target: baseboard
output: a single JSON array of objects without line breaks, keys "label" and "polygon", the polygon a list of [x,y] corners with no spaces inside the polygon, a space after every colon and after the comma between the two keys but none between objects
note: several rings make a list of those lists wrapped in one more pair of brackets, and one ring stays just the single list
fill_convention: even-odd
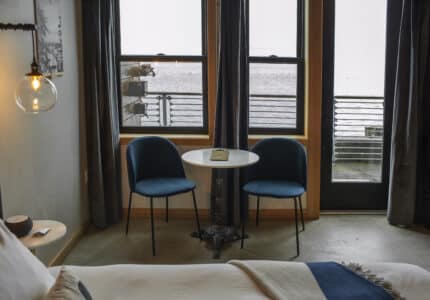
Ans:
[{"label": "baseboard", "polygon": [[49,261],[48,267],[57,266],[62,264],[67,256],[76,245],[88,229],[89,223],[81,224],[78,228],[71,236],[66,242],[62,248],[50,262]]},{"label": "baseboard", "polygon": [[[290,219],[294,219],[294,209],[260,209],[260,218],[264,219],[275,220]],[[194,219],[195,216],[194,209],[177,209],[169,208],[169,219]],[[132,208],[130,215],[132,219],[145,219],[150,217],[150,208]],[[165,208],[154,208],[154,219],[165,219]],[[210,212],[209,209],[199,209],[199,218],[204,220],[208,220],[210,216]],[[249,218],[255,218],[256,214],[256,210],[252,208],[249,212]],[[305,208],[303,212],[305,219],[310,219]],[[127,208],[123,208],[123,216],[127,216],[128,210]]]},{"label": "baseboard", "polygon": [[322,215],[386,215],[388,211],[384,210],[323,210],[319,213]]}]

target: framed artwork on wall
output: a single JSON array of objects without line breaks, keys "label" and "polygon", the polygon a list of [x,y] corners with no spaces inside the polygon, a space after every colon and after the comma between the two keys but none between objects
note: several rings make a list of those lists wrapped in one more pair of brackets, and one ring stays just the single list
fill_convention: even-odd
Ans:
[{"label": "framed artwork on wall", "polygon": [[63,41],[63,23],[62,0],[34,0],[35,21],[37,28],[36,41],[39,65],[43,74],[50,76],[61,76],[64,72]]}]

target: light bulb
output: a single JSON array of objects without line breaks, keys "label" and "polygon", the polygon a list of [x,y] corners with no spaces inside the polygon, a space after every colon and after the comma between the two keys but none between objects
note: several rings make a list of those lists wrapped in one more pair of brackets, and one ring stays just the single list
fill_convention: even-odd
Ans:
[{"label": "light bulb", "polygon": [[37,113],[51,110],[55,106],[57,102],[57,91],[55,86],[50,80],[45,77],[40,75],[36,76],[31,74],[29,74],[19,83],[15,91],[15,97],[16,103],[20,109],[27,113]]},{"label": "light bulb", "polygon": [[40,87],[41,84],[40,81],[41,76],[32,76],[31,84],[34,91],[37,91]]}]

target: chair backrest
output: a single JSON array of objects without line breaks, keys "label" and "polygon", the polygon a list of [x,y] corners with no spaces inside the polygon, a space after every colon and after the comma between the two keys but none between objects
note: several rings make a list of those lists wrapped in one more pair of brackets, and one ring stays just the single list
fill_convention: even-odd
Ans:
[{"label": "chair backrest", "polygon": [[307,162],[306,151],[303,145],[292,139],[284,138],[271,138],[267,139],[264,139],[259,142],[253,147],[252,151],[259,155],[260,159],[258,163],[248,168],[248,180],[284,180],[293,181],[301,184],[306,190],[307,184]]},{"label": "chair backrest", "polygon": [[134,192],[136,183],[141,180],[159,177],[179,177],[184,178],[185,174],[180,155],[174,144],[165,138],[154,136],[144,137],[133,140],[127,147],[127,162],[129,181],[131,191]]}]

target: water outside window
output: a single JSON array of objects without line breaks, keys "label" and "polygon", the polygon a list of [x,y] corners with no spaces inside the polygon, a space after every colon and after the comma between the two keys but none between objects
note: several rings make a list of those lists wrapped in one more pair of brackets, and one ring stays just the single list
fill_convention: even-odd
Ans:
[{"label": "water outside window", "polygon": [[250,101],[249,124],[250,128],[296,128],[297,98],[297,65],[293,64],[278,64],[250,63]]}]

